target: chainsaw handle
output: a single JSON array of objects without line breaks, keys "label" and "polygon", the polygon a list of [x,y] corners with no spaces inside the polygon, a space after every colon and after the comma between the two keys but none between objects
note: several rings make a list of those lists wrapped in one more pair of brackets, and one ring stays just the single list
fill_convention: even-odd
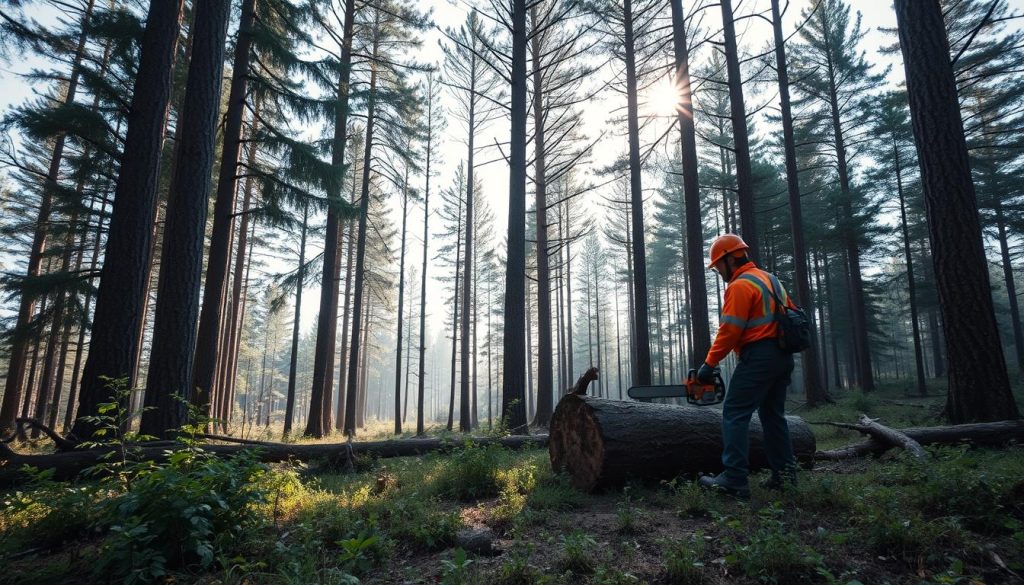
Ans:
[{"label": "chainsaw handle", "polygon": [[686,382],[697,382],[697,368],[691,368],[687,373]]}]

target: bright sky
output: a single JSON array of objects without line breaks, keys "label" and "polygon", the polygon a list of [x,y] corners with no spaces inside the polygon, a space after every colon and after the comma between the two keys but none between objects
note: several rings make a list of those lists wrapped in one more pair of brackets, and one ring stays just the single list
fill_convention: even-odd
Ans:
[{"label": "bright sky", "polygon": [[[594,138],[602,132],[607,132],[594,150],[593,164],[605,165],[624,153],[626,144],[622,129],[612,127],[608,122],[624,104],[624,97],[606,91],[602,96],[591,101],[585,108],[586,127]],[[894,85],[902,81],[902,66],[893,56],[879,55],[877,49],[893,40],[878,32],[878,27],[895,27],[895,17],[890,4],[881,0],[851,0],[854,10],[861,11],[868,35],[863,47],[878,66],[892,65],[889,82]],[[477,169],[485,189],[482,196],[487,198],[496,219],[494,240],[503,241],[507,223],[507,167],[500,162]],[[29,54],[0,68],[0,112],[27,99],[34,90],[18,76],[34,67],[45,66]],[[432,203],[437,203],[439,190],[449,185],[455,168],[465,155],[464,136],[458,136],[460,125],[453,120],[449,126],[440,161],[440,176],[432,185]],[[737,26],[741,51],[751,55],[765,49],[771,38],[770,26],[760,19],[746,18]],[[439,28],[459,26],[465,20],[467,0],[424,0],[432,7],[434,20]],[[428,291],[431,330],[436,331],[441,327],[446,311],[442,300],[448,295],[440,283],[431,281]],[[410,217],[411,244],[407,254],[410,266],[421,258],[422,209],[418,207]],[[443,56],[437,42],[443,37],[437,29],[427,35],[422,50],[415,55],[416,60],[439,63]],[[478,145],[508,140],[508,123],[500,117],[477,139]],[[810,0],[794,0],[784,18],[787,31],[791,31],[799,19],[800,10],[810,4]],[[768,0],[741,0],[735,3],[738,15],[768,9]],[[309,328],[315,315],[316,290],[306,290],[305,299],[313,299],[304,308],[303,329]],[[760,95],[753,92],[746,88],[748,108],[775,98],[774,91]],[[588,195],[582,206],[595,214],[603,213],[597,204],[603,193],[598,191]],[[720,27],[720,10],[710,9],[705,17],[705,27],[713,29]],[[37,9],[41,21],[52,21],[52,9],[44,7]],[[708,54],[706,48],[695,54],[694,69]],[[309,254],[320,252],[321,242],[311,242]],[[1010,0],[1011,6],[1024,9],[1024,0]],[[650,175],[645,186],[655,187],[655,177]],[[482,160],[495,159],[495,152],[481,155]],[[394,220],[401,221],[395,200]],[[438,276],[438,269],[431,266],[430,276]],[[684,5],[689,11],[693,2],[684,0]],[[663,116],[666,112],[663,107],[654,109]],[[432,220],[433,227],[439,227],[437,220]]]}]

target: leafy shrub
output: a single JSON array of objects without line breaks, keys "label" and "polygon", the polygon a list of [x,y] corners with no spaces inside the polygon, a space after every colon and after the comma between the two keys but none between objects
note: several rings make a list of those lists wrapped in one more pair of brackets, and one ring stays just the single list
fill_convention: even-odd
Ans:
[{"label": "leafy shrub", "polygon": [[512,467],[508,469],[500,469],[495,472],[499,491],[498,502],[492,513],[492,519],[499,524],[508,523],[520,518],[526,508],[529,494],[536,489],[536,467],[528,463]]},{"label": "leafy shrub", "polygon": [[172,453],[166,465],[154,466],[135,473],[128,489],[101,502],[96,527],[110,532],[96,565],[97,574],[122,579],[127,583],[154,581],[167,574],[169,568],[196,565],[204,569],[210,567],[218,557],[236,548],[238,539],[265,521],[265,516],[259,513],[259,507],[270,502],[273,494],[272,485],[267,481],[270,470],[248,453],[229,459],[221,459],[197,449],[189,449]]},{"label": "leafy shrub", "polygon": [[668,581],[674,585],[698,585],[704,583],[705,572],[703,559],[705,552],[705,543],[703,533],[699,531],[693,534],[689,539],[667,544],[666,566]]}]

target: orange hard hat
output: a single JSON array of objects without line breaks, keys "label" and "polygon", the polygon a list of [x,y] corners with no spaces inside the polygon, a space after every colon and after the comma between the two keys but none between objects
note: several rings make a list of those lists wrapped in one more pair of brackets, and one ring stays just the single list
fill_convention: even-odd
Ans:
[{"label": "orange hard hat", "polygon": [[710,248],[708,269],[712,268],[717,262],[727,255],[740,251],[749,249],[749,247],[738,234],[723,234],[715,239]]}]

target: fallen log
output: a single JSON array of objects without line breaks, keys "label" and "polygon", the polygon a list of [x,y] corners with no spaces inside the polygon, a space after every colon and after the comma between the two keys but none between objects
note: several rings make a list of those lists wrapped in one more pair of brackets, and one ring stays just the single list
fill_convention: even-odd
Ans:
[{"label": "fallen log", "polygon": [[[953,445],[965,443],[980,446],[1001,446],[1014,441],[1019,442],[1024,441],[1024,419],[994,422],[930,427],[916,427],[900,429],[899,432],[921,445]],[[893,447],[891,443],[880,440],[871,434],[870,430],[862,424],[828,423],[832,425],[859,431],[870,436],[867,440],[835,449],[815,453],[815,459],[828,460],[840,460],[861,457],[869,455],[880,455]]]},{"label": "fallen log", "polygon": [[[223,457],[232,457],[246,450],[255,452],[260,461],[268,463],[292,461],[324,461],[331,467],[344,468],[360,457],[381,458],[412,456],[455,448],[468,442],[477,446],[500,445],[513,450],[528,446],[544,447],[547,435],[523,435],[504,437],[477,437],[444,439],[430,438],[416,438],[346,443],[302,444],[271,443],[230,445],[206,443],[199,446],[205,451]],[[103,461],[102,457],[112,452],[112,448],[76,449],[49,454],[33,455],[17,453],[3,445],[0,449],[0,490],[23,483],[29,478],[20,469],[26,465],[42,470],[53,470],[53,479],[62,481],[76,478],[85,470]],[[185,448],[184,445],[147,446],[143,443],[130,448],[130,460],[164,462],[172,452]]]},{"label": "fallen log", "polygon": [[[722,467],[721,411],[709,408],[602,399],[569,393],[559,403],[551,419],[548,447],[552,467],[556,472],[567,471],[574,486],[587,491],[620,484],[630,479],[670,479],[680,475],[720,471]],[[815,438],[809,426],[800,417],[787,417],[795,454],[802,465],[813,465]],[[767,467],[760,424],[756,416],[751,423],[750,465],[752,469]]]}]

